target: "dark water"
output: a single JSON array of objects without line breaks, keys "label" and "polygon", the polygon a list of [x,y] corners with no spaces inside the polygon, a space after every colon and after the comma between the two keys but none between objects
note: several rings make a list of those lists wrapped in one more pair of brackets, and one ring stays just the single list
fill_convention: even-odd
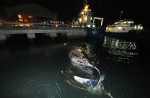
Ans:
[{"label": "dark water", "polygon": [[102,83],[106,91],[110,93],[113,98],[150,98],[150,87],[149,64],[150,66],[149,59],[149,47],[150,45],[148,40],[128,40],[122,39],[106,36],[99,38],[78,39],[74,39],[66,40],[67,39],[51,41],[51,39],[44,37],[38,38],[32,41],[20,36],[20,38],[16,37],[15,39],[10,39],[0,44],[0,98],[111,98],[104,93],[100,94],[94,94],[86,90],[83,90],[75,87],[66,82],[66,78],[62,74],[62,70],[66,69],[70,63],[68,56],[69,51],[71,47],[79,46],[85,48],[89,51],[91,57],[88,59],[101,71],[99,72],[105,73],[105,77]]}]

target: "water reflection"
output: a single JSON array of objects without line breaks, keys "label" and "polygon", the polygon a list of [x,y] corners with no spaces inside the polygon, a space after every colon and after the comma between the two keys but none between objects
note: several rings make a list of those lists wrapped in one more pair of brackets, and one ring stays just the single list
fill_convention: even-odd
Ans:
[{"label": "water reflection", "polygon": [[120,62],[129,63],[133,62],[133,58],[137,56],[138,55],[139,55],[137,51],[137,47],[136,42],[133,42],[119,39],[111,37],[105,36],[103,44],[104,49],[109,55],[110,56],[106,58],[116,61],[114,62]]},{"label": "water reflection", "polygon": [[[127,61],[130,61],[138,55],[138,51],[140,53],[140,57],[143,52],[147,54],[147,50],[146,52],[144,48],[148,46],[144,42],[140,41],[141,44],[138,43],[138,48],[136,42],[132,42],[113,38],[105,37],[105,40],[101,39],[98,39],[86,42],[80,41],[76,42],[67,42],[63,44],[61,42],[44,44],[39,40],[40,44],[32,43],[31,45],[29,42],[29,50],[28,48],[23,51],[21,51],[25,48],[17,44],[20,48],[16,51],[9,51],[8,47],[2,46],[0,53],[0,62],[1,68],[0,81],[1,81],[0,85],[1,89],[0,93],[2,98],[108,98],[113,96],[115,98],[145,98],[150,95],[146,93],[149,89],[148,86],[150,82],[148,81],[143,81],[148,79],[148,72],[146,66],[137,66],[140,65],[144,65],[146,60],[142,57],[142,61],[144,59],[144,62],[132,64],[122,64],[122,66],[116,66],[116,62],[115,64],[111,63],[109,66],[108,60],[104,60],[107,58],[112,59],[117,61],[119,56],[126,58],[126,54],[121,53],[118,55],[112,52],[114,51],[119,52],[125,51],[130,53],[134,53],[134,55],[130,55],[130,59]],[[96,91],[93,89],[88,89],[78,83],[77,87],[81,87],[77,88],[71,85],[77,84],[78,79],[83,80],[87,80],[91,78],[82,79],[84,78],[78,78],[82,75],[88,75],[86,74],[81,74],[82,71],[76,70],[72,70],[76,68],[71,63],[67,53],[72,49],[69,48],[75,46],[79,47],[85,51],[85,59],[87,59],[91,65],[96,67],[99,70],[101,82],[94,82],[92,88],[97,87]],[[96,71],[96,69],[91,67],[86,68],[90,70],[87,72]],[[62,68],[64,73],[67,73],[66,78],[61,72]],[[73,74],[77,74],[76,71],[80,72],[79,74],[72,78]],[[15,44],[10,47],[15,50]],[[111,44],[116,41],[118,44]],[[104,72],[105,77],[101,76]],[[94,79],[95,79],[95,75],[92,75]],[[126,60],[122,60],[124,63]],[[125,43],[127,45],[125,48]],[[97,83],[102,83],[98,85]],[[89,77],[90,75],[86,76]],[[80,88],[85,88],[85,89]]]}]

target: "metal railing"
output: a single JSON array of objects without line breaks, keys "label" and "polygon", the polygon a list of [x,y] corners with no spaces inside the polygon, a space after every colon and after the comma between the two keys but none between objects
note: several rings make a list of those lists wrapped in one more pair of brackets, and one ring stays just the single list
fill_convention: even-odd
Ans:
[{"label": "metal railing", "polygon": [[55,30],[60,29],[73,29],[78,28],[76,29],[82,28],[80,26],[74,27],[72,25],[66,24],[61,24],[47,23],[35,23],[21,22],[2,22],[4,23],[0,23],[0,30],[11,30],[18,29],[16,30],[29,29],[38,29],[42,30],[49,29],[55,29],[53,30],[57,29]]}]

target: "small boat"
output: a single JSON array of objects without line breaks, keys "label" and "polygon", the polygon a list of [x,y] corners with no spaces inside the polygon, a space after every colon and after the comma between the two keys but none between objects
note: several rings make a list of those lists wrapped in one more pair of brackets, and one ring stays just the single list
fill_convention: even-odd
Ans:
[{"label": "small boat", "polygon": [[115,33],[131,33],[129,32],[134,33],[139,33],[143,30],[143,26],[140,24],[134,24],[134,21],[132,20],[124,20],[126,19],[117,21],[112,25],[110,25],[106,26],[106,32]]},{"label": "small boat", "polygon": [[120,18],[118,22],[117,20],[114,24],[106,26],[106,28],[105,32],[116,33],[126,33],[124,34],[128,33],[126,34],[131,33],[141,33],[139,32],[143,31],[143,26],[140,24],[135,24],[133,20],[123,19],[121,18],[123,13],[123,11],[120,12]]}]

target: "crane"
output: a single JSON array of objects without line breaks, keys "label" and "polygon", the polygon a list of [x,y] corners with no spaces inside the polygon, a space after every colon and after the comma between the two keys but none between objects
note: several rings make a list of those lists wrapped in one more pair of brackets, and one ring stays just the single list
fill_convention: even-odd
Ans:
[{"label": "crane", "polygon": [[95,27],[95,20],[100,20],[101,22],[100,26],[104,25],[103,24],[103,22],[104,18],[96,17],[94,17],[93,20],[93,27]]}]

